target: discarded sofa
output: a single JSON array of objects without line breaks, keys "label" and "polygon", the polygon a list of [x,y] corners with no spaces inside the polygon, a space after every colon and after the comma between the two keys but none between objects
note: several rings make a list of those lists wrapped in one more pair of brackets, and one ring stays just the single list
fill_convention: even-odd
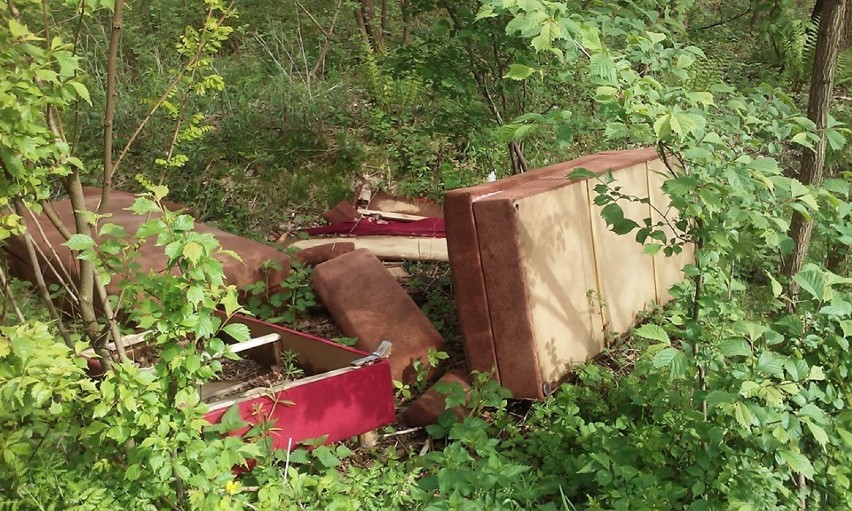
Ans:
[{"label": "discarded sofa", "polygon": [[573,169],[584,168],[600,175],[610,171],[624,194],[650,198],[650,203],[619,201],[626,218],[659,220],[658,212],[669,210],[667,196],[660,190],[668,171],[652,148],[595,154],[500,180],[445,193],[444,206],[449,257],[466,356],[470,370],[489,371],[518,398],[544,398],[570,373],[571,366],[588,360],[602,350],[611,334],[627,332],[642,309],[669,300],[668,288],[683,278],[681,268],[693,258],[689,247],[676,257],[645,254],[632,235],[619,236],[608,230],[594,201],[596,180],[567,178]]}]

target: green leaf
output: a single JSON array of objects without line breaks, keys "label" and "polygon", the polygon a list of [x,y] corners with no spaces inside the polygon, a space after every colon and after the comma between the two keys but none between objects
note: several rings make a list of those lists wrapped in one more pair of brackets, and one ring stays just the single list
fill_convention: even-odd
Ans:
[{"label": "green leaf", "polygon": [[657,118],[654,123],[654,131],[659,141],[669,136],[671,132],[670,118],[671,118],[670,114],[666,114]]},{"label": "green leaf", "polygon": [[[530,41],[531,46],[538,51],[553,49],[553,41],[561,36],[561,28],[557,22],[552,20],[549,20],[542,23],[540,33]],[[543,19],[547,19],[546,14]]]},{"label": "green leaf", "polygon": [[705,135],[703,142],[712,144],[717,145],[723,145],[724,143],[718,133],[714,132],[710,132]]},{"label": "green leaf", "polygon": [[26,26],[23,25],[11,18],[10,17],[8,24],[9,30],[14,39],[18,39],[22,38],[28,35],[29,31]]},{"label": "green leaf", "polygon": [[647,339],[663,342],[670,345],[670,339],[666,331],[662,328],[660,326],[648,323],[638,328],[634,329],[633,334],[640,337]]},{"label": "green leaf", "polygon": [[92,104],[89,92],[85,85],[77,81],[68,82],[75,90],[78,96],[84,100],[88,104],[91,106]]},{"label": "green leaf", "polygon": [[35,72],[38,79],[46,82],[57,83],[59,80],[58,75],[55,71],[48,69],[40,69]]},{"label": "green leaf", "polygon": [[816,424],[809,420],[804,421],[815,440],[820,446],[825,447],[829,440],[829,438],[825,430],[820,426]]},{"label": "green leaf", "polygon": [[533,124],[522,124],[515,129],[512,135],[512,140],[517,141],[523,140],[527,135],[531,131],[537,126]]},{"label": "green leaf", "polygon": [[688,98],[692,101],[706,106],[710,105],[714,105],[714,99],[712,93],[708,92],[693,92],[688,94]]},{"label": "green leaf", "polygon": [[603,50],[603,46],[600,39],[598,31],[595,27],[587,24],[584,24],[580,29],[580,42],[586,49],[592,52],[598,52]]},{"label": "green leaf", "polygon": [[852,303],[851,303],[836,296],[832,299],[830,304],[825,306],[820,309],[819,313],[823,315],[839,318],[848,317],[846,316],[852,315]]},{"label": "green leaf", "polygon": [[807,379],[813,381],[823,381],[827,378],[821,366],[815,365],[810,367],[810,370]]},{"label": "green leaf", "polygon": [[681,351],[673,347],[669,347],[662,350],[656,354],[653,360],[653,364],[655,368],[668,368],[671,373],[672,377],[678,377],[683,376],[686,372],[688,360],[685,354]]},{"label": "green leaf", "polygon": [[823,301],[825,291],[823,274],[820,268],[810,263],[806,268],[795,275],[793,279],[798,285],[815,299],[819,301]]},{"label": "green leaf", "polygon": [[220,418],[215,431],[225,433],[233,431],[242,428],[245,424],[240,413],[239,406],[236,403],[228,408],[224,415]]},{"label": "green leaf", "polygon": [[495,17],[498,15],[494,11],[494,6],[489,4],[482,5],[477,14],[475,20],[476,21],[487,18]]},{"label": "green leaf", "polygon": [[533,73],[534,69],[530,67],[520,64],[511,64],[508,71],[504,77],[519,81],[523,80],[530,76]]},{"label": "green leaf", "polygon": [[223,332],[228,335],[232,337],[236,342],[242,342],[250,339],[251,334],[250,333],[248,326],[242,323],[229,323],[222,328]]},{"label": "green leaf", "polygon": [[832,151],[840,151],[846,144],[846,138],[839,131],[832,129],[826,129],[825,133],[827,140],[829,146]]},{"label": "green leaf", "polygon": [[95,246],[95,242],[90,236],[83,234],[74,234],[65,242],[62,244],[73,250],[78,251],[82,251],[86,250],[91,249]]},{"label": "green leaf", "polygon": [[695,58],[691,55],[687,54],[682,54],[677,57],[676,67],[680,69],[685,69],[691,66],[695,62]]},{"label": "green leaf", "polygon": [[238,302],[236,294],[231,288],[225,296],[221,301],[221,305],[225,308],[226,315],[229,317],[241,308]]},{"label": "green leaf", "polygon": [[810,461],[801,452],[790,449],[786,449],[779,452],[781,458],[790,468],[793,472],[801,474],[810,479],[814,476],[815,471]]},{"label": "green leaf", "polygon": [[628,233],[639,226],[634,220],[624,218],[623,211],[620,205],[613,202],[602,208],[601,213],[602,217],[613,232],[620,235]]},{"label": "green leaf", "polygon": [[646,33],[648,37],[653,44],[657,44],[663,41],[668,37],[666,35],[662,33],[658,33],[650,31],[647,31]]},{"label": "green leaf", "polygon": [[808,132],[800,132],[792,137],[791,142],[798,144],[809,149],[814,149],[813,143],[809,140],[808,136]]},{"label": "green leaf", "polygon": [[739,393],[741,395],[748,398],[757,395],[761,388],[759,384],[755,382],[750,380],[746,380],[741,383]]},{"label": "green leaf", "polygon": [[734,406],[734,417],[739,425],[743,428],[747,429],[754,424],[756,420],[753,413],[749,409],[745,404],[741,402],[737,402]]},{"label": "green leaf", "polygon": [[146,188],[154,195],[155,199],[159,201],[163,199],[169,192],[169,188],[164,185],[150,185]]},{"label": "green leaf", "polygon": [[773,296],[777,298],[782,294],[783,290],[781,285],[768,270],[766,274],[770,281],[771,286],[772,290]]},{"label": "green leaf", "polygon": [[617,82],[616,71],[615,66],[611,58],[603,53],[597,53],[592,55],[589,62],[589,69],[591,74],[596,77],[611,85],[615,85]]},{"label": "green leaf", "polygon": [[340,459],[336,456],[334,454],[329,447],[325,446],[321,446],[314,450],[313,454],[322,466],[326,468],[332,468],[337,466],[341,463]]},{"label": "green leaf", "polygon": [[763,351],[758,358],[756,369],[757,371],[776,376],[781,376],[783,371],[783,361],[779,356],[772,352],[768,351]]},{"label": "green leaf", "polygon": [[721,343],[719,348],[723,355],[727,357],[742,356],[752,356],[752,351],[750,345],[745,340],[733,338],[734,339],[727,339]]},{"label": "green leaf", "polygon": [[570,179],[582,180],[597,177],[597,174],[587,169],[583,168],[576,168],[569,173],[567,177]]},{"label": "green leaf", "polygon": [[204,292],[201,286],[194,285],[189,287],[186,294],[187,299],[190,303],[194,305],[200,303],[204,298]]},{"label": "green leaf", "polygon": [[191,216],[183,214],[185,215],[179,215],[173,220],[172,227],[174,230],[183,232],[192,230],[194,227],[194,220]]},{"label": "green leaf", "polygon": [[790,375],[791,380],[795,382],[800,381],[806,378],[809,372],[809,368],[807,362],[801,359],[792,359],[787,361],[784,365],[787,371]]},{"label": "green leaf", "polygon": [[155,213],[160,212],[159,206],[154,202],[149,199],[143,197],[139,197],[135,199],[134,203],[131,207],[127,209],[139,215],[143,215],[149,213]]},{"label": "green leaf", "polygon": [[198,243],[194,241],[188,241],[183,247],[182,254],[193,263],[197,263],[204,254],[203,247]]}]

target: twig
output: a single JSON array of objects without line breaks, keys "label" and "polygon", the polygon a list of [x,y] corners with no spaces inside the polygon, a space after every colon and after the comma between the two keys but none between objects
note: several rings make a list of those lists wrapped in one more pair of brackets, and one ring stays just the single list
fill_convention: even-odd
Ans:
[{"label": "twig", "polygon": [[[200,45],[195,54],[168,85],[166,91],[160,96],[155,104],[135,130],[114,162],[112,166],[112,172],[115,172],[140,133],[166,100],[175,88],[180,82],[186,72],[190,70],[200,57],[207,44],[207,40]],[[234,2],[232,1],[227,10],[219,18],[218,23],[222,23],[231,14],[231,10]]]},{"label": "twig", "polygon": [[297,5],[310,19],[325,36],[329,40],[333,38],[330,33],[326,31],[313,15],[309,12],[299,0],[294,0]]},{"label": "twig", "polygon": [[[25,231],[23,236],[27,251],[36,281],[39,289],[51,316],[57,323],[58,328],[63,339],[68,347],[74,349],[74,344],[68,332],[65,328],[61,318],[52,300],[40,266],[39,259],[35,249],[32,237],[28,231]],[[19,217],[24,218],[24,207],[22,199],[18,197],[13,198],[16,212]]]},{"label": "twig", "polygon": [[1,265],[0,267],[0,283],[2,283],[3,289],[4,294],[11,304],[19,321],[23,323],[26,321],[14,295],[10,287],[6,275]]},{"label": "twig", "polygon": [[[76,295],[78,292],[73,279],[68,271],[65,267],[60,257],[49,240],[37,217],[29,207],[27,209],[34,224],[37,228],[42,239],[46,243],[52,254],[53,258],[62,271],[63,275],[61,276],[39,245],[36,245],[36,247],[44,258],[48,266],[59,280],[68,283],[64,285],[72,298],[76,301],[77,299]],[[64,238],[67,240],[70,236]]]},{"label": "twig", "polygon": [[733,17],[728,19],[713,23],[709,25],[697,28],[697,30],[704,30],[725,24],[740,18],[752,12],[751,7],[745,11]]},{"label": "twig", "polygon": [[411,433],[424,429],[421,427],[412,427],[414,428],[409,428],[382,435],[383,438],[388,438]]}]

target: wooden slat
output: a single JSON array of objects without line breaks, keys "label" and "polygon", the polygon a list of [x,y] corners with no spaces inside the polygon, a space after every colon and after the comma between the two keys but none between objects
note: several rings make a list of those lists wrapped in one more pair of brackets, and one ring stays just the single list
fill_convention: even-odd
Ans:
[{"label": "wooden slat", "polygon": [[381,260],[409,260],[432,261],[448,261],[447,243],[445,238],[386,236],[362,236],[358,237],[326,237],[295,241],[290,246],[301,249],[332,243],[353,242],[356,249],[366,248]]}]

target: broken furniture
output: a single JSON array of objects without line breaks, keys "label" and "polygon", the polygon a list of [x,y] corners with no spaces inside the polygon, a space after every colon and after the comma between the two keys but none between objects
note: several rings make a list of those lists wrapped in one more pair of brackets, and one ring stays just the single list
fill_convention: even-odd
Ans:
[{"label": "broken furniture", "polygon": [[313,266],[355,250],[355,243],[347,242],[341,242],[337,243],[325,243],[300,250],[292,255],[293,259],[308,266]]},{"label": "broken furniture", "polygon": [[[229,434],[241,435],[262,421],[271,425],[272,448],[291,449],[308,440],[323,438],[327,444],[367,433],[395,421],[395,410],[390,365],[384,356],[367,353],[281,326],[237,314],[228,322],[248,325],[251,339],[240,343],[229,342],[231,349],[243,359],[237,369],[223,369],[217,380],[207,382],[200,389],[201,399],[210,405],[206,417],[211,424],[217,424],[231,407],[236,406],[241,419],[247,425]],[[143,366],[155,363],[156,349],[147,343],[144,333],[123,337],[128,358]],[[292,377],[290,364],[297,366],[303,373]],[[222,360],[223,368],[234,361]]]},{"label": "broken furniture", "polygon": [[[367,353],[289,329],[240,316],[239,321],[249,326],[253,340],[239,345],[240,354],[262,368],[272,368],[282,352],[292,351],[308,376],[278,385],[268,379],[272,386],[256,381],[261,387],[245,388],[237,377],[235,381],[214,382],[201,391],[210,402],[209,420],[217,422],[231,405],[237,405],[242,418],[251,424],[266,418],[277,419],[273,446],[286,448],[303,440],[325,436],[328,442],[344,439],[394,422],[393,389],[389,363]],[[195,232],[213,234],[223,248],[238,253],[243,261],[227,256],[220,257],[227,283],[241,287],[269,278],[270,288],[283,283],[290,269],[289,257],[275,248],[195,222]],[[57,273],[68,272],[71,279],[76,281],[75,254],[62,244],[65,240],[46,217],[42,214],[24,219],[41,255],[40,260],[47,283],[59,282]],[[122,226],[130,236],[146,218],[125,210],[136,200],[132,194],[113,191],[107,221]],[[5,249],[16,275],[34,282],[34,273],[21,237],[10,240]],[[140,271],[159,271],[167,266],[163,247],[156,247],[152,238],[139,248]],[[144,343],[144,335],[125,340],[130,356],[141,362],[156,356],[156,350]],[[70,202],[66,200],[53,203],[60,218],[69,226],[74,226]],[[100,189],[85,189],[86,204],[91,211],[95,210],[100,198]],[[272,260],[280,264],[281,270],[265,270],[262,263]],[[115,277],[107,289],[113,294],[118,291],[119,280]],[[101,365],[93,363],[90,369],[97,374]]]},{"label": "broken furniture", "polygon": [[631,235],[619,236],[608,230],[594,201],[596,180],[567,178],[573,169],[584,168],[600,175],[610,170],[623,194],[650,198],[651,205],[620,200],[626,219],[659,221],[658,211],[668,211],[667,196],[660,190],[668,171],[653,149],[600,153],[496,181],[448,192],[445,196],[446,229],[453,282],[469,370],[494,371],[494,376],[518,398],[541,398],[551,393],[570,371],[572,365],[589,360],[603,349],[610,334],[627,332],[639,312],[653,304],[667,302],[669,287],[683,278],[681,268],[693,259],[689,248],[677,256],[647,255]]},{"label": "broken furniture", "polygon": [[[226,282],[241,288],[264,280],[273,289],[285,280],[290,270],[290,258],[284,253],[270,246],[211,227],[195,221],[194,232],[213,234],[223,249],[239,253],[241,261],[226,255],[216,257],[222,264]],[[66,241],[44,213],[23,219],[40,255],[40,265],[47,284],[58,284],[67,277],[77,282],[76,265],[76,254],[62,244]],[[112,191],[108,212],[110,216],[101,222],[122,226],[131,237],[140,224],[148,219],[146,215],[139,215],[127,210],[134,203],[136,196],[127,192]],[[13,274],[23,279],[35,282],[35,277],[22,235],[9,239],[5,247]],[[167,261],[163,247],[156,247],[154,242],[155,236],[151,238],[139,248],[136,260],[142,270],[160,271],[166,267]],[[69,199],[52,202],[58,216],[64,224],[73,230],[74,223],[73,212]],[[100,199],[100,188],[83,188],[88,211],[96,211]],[[119,292],[120,277],[116,275],[106,288],[114,296]],[[263,264],[268,261],[277,262],[280,269],[265,269]],[[66,301],[66,308],[74,306]],[[99,236],[94,235],[96,243]]]},{"label": "broken furniture", "polygon": [[327,244],[354,243],[355,247],[367,249],[381,259],[388,261],[413,260],[422,261],[448,261],[442,206],[428,200],[396,197],[380,191],[374,194],[365,184],[356,194],[356,198],[353,202],[342,201],[323,215],[329,225],[304,229],[299,232],[310,234],[311,239],[301,239],[285,234],[278,238],[278,243],[301,250],[306,250]]},{"label": "broken furniture", "polygon": [[[459,385],[468,399],[471,390],[470,377],[465,371],[455,370],[446,373],[431,387],[412,403],[408,407],[403,414],[403,419],[406,425],[413,427],[423,427],[437,422],[439,417],[446,411],[446,395],[440,391],[445,389],[441,389],[441,385]],[[459,421],[463,421],[466,413],[465,407],[457,406],[449,409]]]},{"label": "broken furniture", "polygon": [[[232,320],[248,325],[253,340],[267,338],[266,342],[240,350],[240,356],[254,361],[264,367],[276,366],[283,351],[295,353],[299,365],[304,371],[304,377],[278,385],[248,389],[233,395],[216,397],[221,388],[209,383],[202,388],[202,398],[209,403],[210,409],[206,417],[212,424],[218,422],[231,406],[236,405],[247,426],[231,434],[243,434],[252,426],[262,421],[275,420],[274,427],[270,432],[273,448],[282,449],[293,448],[302,441],[324,437],[326,443],[335,442],[366,433],[394,422],[395,412],[390,365],[386,359],[284,327],[237,315]],[[277,339],[269,343],[270,336]]]},{"label": "broken furniture", "polygon": [[408,384],[414,383],[418,377],[414,361],[419,361],[426,371],[429,349],[441,350],[444,344],[442,336],[377,257],[365,249],[359,249],[319,264],[315,269],[312,282],[315,291],[345,336],[358,338],[357,348],[370,352],[375,351],[382,341],[388,340],[394,345],[389,360],[393,379]]},{"label": "broken furniture", "polygon": [[286,246],[304,250],[314,247],[333,243],[337,244],[348,243],[353,243],[356,249],[366,249],[382,260],[393,261],[407,260],[412,261],[449,261],[446,238],[416,237],[386,236],[337,236],[335,237],[320,237],[311,239],[294,241],[290,242],[281,240]]}]

